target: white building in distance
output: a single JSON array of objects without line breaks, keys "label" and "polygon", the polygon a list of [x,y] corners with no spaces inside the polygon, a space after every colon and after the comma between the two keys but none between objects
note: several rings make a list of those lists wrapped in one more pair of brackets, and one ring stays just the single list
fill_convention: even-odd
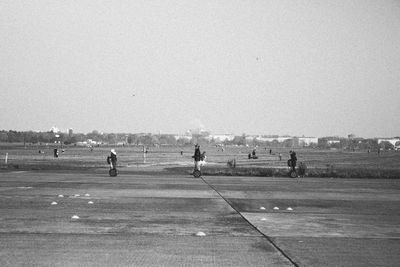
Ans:
[{"label": "white building in distance", "polygon": [[232,141],[235,137],[235,135],[233,134],[226,133],[228,134],[214,134],[209,136],[209,140],[210,140],[214,139],[212,140],[219,142],[228,141]]},{"label": "white building in distance", "polygon": [[317,145],[318,143],[318,138],[316,137],[300,137],[298,138],[299,142],[299,145],[302,146],[306,146]]},{"label": "white building in distance", "polygon": [[380,138],[382,139],[378,139],[378,144],[380,144],[380,143],[385,141],[390,143],[394,146],[397,147],[395,146],[400,146],[399,141],[400,143],[400,138]]},{"label": "white building in distance", "polygon": [[265,137],[259,136],[254,136],[256,137],[251,137],[253,140],[254,138],[258,141],[267,142],[271,142],[278,141],[276,142],[281,143],[287,140],[291,140],[294,138],[290,136],[269,136]]}]

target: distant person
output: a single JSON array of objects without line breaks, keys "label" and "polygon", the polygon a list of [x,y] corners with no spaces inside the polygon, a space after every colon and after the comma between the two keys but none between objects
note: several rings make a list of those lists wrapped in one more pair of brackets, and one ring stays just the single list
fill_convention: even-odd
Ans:
[{"label": "distant person", "polygon": [[191,157],[194,158],[195,168],[195,169],[200,171],[200,165],[201,157],[200,146],[196,144],[195,147],[195,151],[193,156]]},{"label": "distant person", "polygon": [[117,165],[117,154],[115,150],[116,149],[111,149],[111,153],[110,156],[107,157],[107,163],[110,164],[110,168],[112,169],[116,169]]},{"label": "distant person", "polygon": [[54,158],[58,158],[59,156],[59,152],[57,148],[56,148],[53,150]]},{"label": "distant person", "polygon": [[272,149],[270,149],[269,152],[270,156],[272,153]]},{"label": "distant person", "polygon": [[282,155],[283,154],[279,153],[279,161],[283,160],[282,159]]},{"label": "distant person", "polygon": [[290,164],[293,171],[295,171],[296,163],[297,163],[297,159],[296,152],[292,151],[290,151]]},{"label": "distant person", "polygon": [[183,151],[181,149],[180,153],[182,157],[183,155]]}]

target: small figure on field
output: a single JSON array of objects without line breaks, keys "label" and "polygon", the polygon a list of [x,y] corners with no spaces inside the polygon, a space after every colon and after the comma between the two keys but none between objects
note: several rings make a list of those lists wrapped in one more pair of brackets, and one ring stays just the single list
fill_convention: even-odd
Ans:
[{"label": "small figure on field", "polygon": [[111,153],[110,156],[107,157],[107,163],[110,164],[110,168],[112,169],[116,169],[117,165],[117,155],[115,149],[111,149]]},{"label": "small figure on field", "polygon": [[59,152],[57,148],[55,148],[53,152],[54,152],[54,158],[58,158],[59,154]]},{"label": "small figure on field", "polygon": [[180,153],[182,157],[183,155],[183,151],[181,149]]},{"label": "small figure on field", "polygon": [[279,153],[279,161],[283,160],[282,159],[282,155],[283,154]]},{"label": "small figure on field", "polygon": [[290,166],[292,169],[292,171],[295,171],[295,169],[297,161],[296,152],[292,151],[290,151],[290,158],[289,163],[290,161]]},{"label": "small figure on field", "polygon": [[257,159],[258,157],[256,155],[256,149],[254,148],[251,154],[250,152],[248,155],[248,159]]},{"label": "small figure on field", "polygon": [[272,153],[272,149],[270,149],[269,152],[270,156]]},{"label": "small figure on field", "polygon": [[191,157],[194,158],[195,166],[195,170],[200,170],[200,163],[199,165],[201,158],[200,146],[196,144],[195,147],[195,151],[193,156]]}]

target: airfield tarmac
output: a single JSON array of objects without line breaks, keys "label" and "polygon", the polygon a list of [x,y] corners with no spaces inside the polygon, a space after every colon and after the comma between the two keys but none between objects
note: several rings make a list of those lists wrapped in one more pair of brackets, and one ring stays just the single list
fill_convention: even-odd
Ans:
[{"label": "airfield tarmac", "polygon": [[398,266],[400,259],[400,180],[301,178],[300,180],[287,178],[208,176],[196,179],[188,175],[151,174],[147,175],[121,171],[119,177],[109,177],[106,170],[84,172],[38,171],[0,172],[0,266],[7,266]]}]

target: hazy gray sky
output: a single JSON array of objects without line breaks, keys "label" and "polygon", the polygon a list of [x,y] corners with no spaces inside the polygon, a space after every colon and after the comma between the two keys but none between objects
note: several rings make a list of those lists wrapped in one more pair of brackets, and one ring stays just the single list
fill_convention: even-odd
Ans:
[{"label": "hazy gray sky", "polygon": [[76,132],[89,132],[95,129],[106,132],[123,132],[184,133],[187,129],[201,126],[215,133],[281,134],[316,136],[339,135],[344,136],[350,133],[365,137],[387,137],[400,136],[400,1],[369,0],[315,1],[269,1],[265,0],[231,1],[206,0],[192,1],[94,1],[88,0],[66,1],[34,1],[0,0],[0,130],[49,130],[53,125],[63,130],[71,127]]}]

